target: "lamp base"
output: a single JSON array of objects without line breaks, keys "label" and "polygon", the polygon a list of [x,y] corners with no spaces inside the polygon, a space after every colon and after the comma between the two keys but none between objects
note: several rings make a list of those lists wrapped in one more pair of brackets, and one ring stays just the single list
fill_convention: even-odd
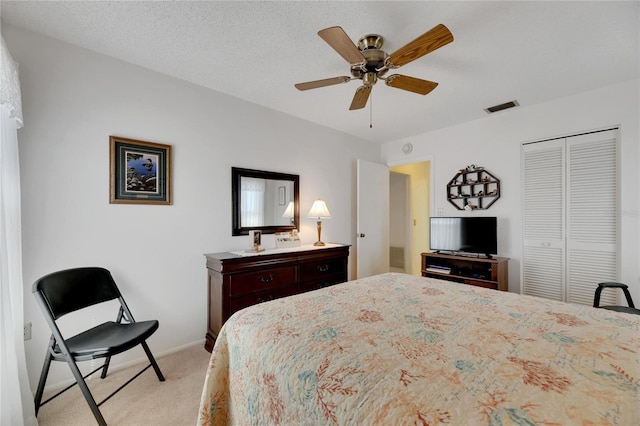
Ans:
[{"label": "lamp base", "polygon": [[318,241],[313,244],[315,246],[325,246],[325,243],[321,241],[321,221],[322,220],[318,219],[317,224],[317,229]]}]

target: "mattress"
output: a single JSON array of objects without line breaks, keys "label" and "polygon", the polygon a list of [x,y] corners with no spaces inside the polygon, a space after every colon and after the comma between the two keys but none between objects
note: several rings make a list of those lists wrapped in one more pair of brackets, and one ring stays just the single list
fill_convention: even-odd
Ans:
[{"label": "mattress", "polygon": [[218,335],[206,374],[197,424],[214,425],[422,424],[599,424],[640,425],[640,316],[403,274],[390,272],[256,305],[239,311],[226,322]]}]

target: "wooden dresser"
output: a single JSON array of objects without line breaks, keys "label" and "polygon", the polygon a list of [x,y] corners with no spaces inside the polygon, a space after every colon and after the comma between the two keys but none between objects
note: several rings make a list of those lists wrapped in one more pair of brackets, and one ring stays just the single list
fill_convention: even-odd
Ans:
[{"label": "wooden dresser", "polygon": [[347,281],[348,277],[348,267],[349,245],[329,244],[323,247],[305,246],[288,249],[275,249],[255,254],[249,253],[230,252],[206,254],[206,264],[208,272],[208,315],[205,347],[208,351],[212,350],[215,340],[224,322],[236,311],[255,304],[320,288]]}]

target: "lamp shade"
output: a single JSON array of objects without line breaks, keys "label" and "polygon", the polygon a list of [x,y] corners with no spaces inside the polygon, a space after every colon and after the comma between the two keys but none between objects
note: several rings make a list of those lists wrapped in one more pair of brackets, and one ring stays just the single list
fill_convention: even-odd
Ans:
[{"label": "lamp shade", "polygon": [[308,218],[328,219],[332,217],[324,201],[320,199],[314,200],[314,202],[308,214]]},{"label": "lamp shade", "polygon": [[293,218],[294,216],[294,202],[292,201],[290,201],[286,209],[282,215],[282,217]]}]

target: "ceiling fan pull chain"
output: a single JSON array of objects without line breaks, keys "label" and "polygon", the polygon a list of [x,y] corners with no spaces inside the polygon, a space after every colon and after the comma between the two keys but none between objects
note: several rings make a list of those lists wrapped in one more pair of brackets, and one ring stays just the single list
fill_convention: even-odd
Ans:
[{"label": "ceiling fan pull chain", "polygon": [[369,105],[370,105],[370,128],[372,128],[372,108],[373,98],[373,94],[371,94]]}]

